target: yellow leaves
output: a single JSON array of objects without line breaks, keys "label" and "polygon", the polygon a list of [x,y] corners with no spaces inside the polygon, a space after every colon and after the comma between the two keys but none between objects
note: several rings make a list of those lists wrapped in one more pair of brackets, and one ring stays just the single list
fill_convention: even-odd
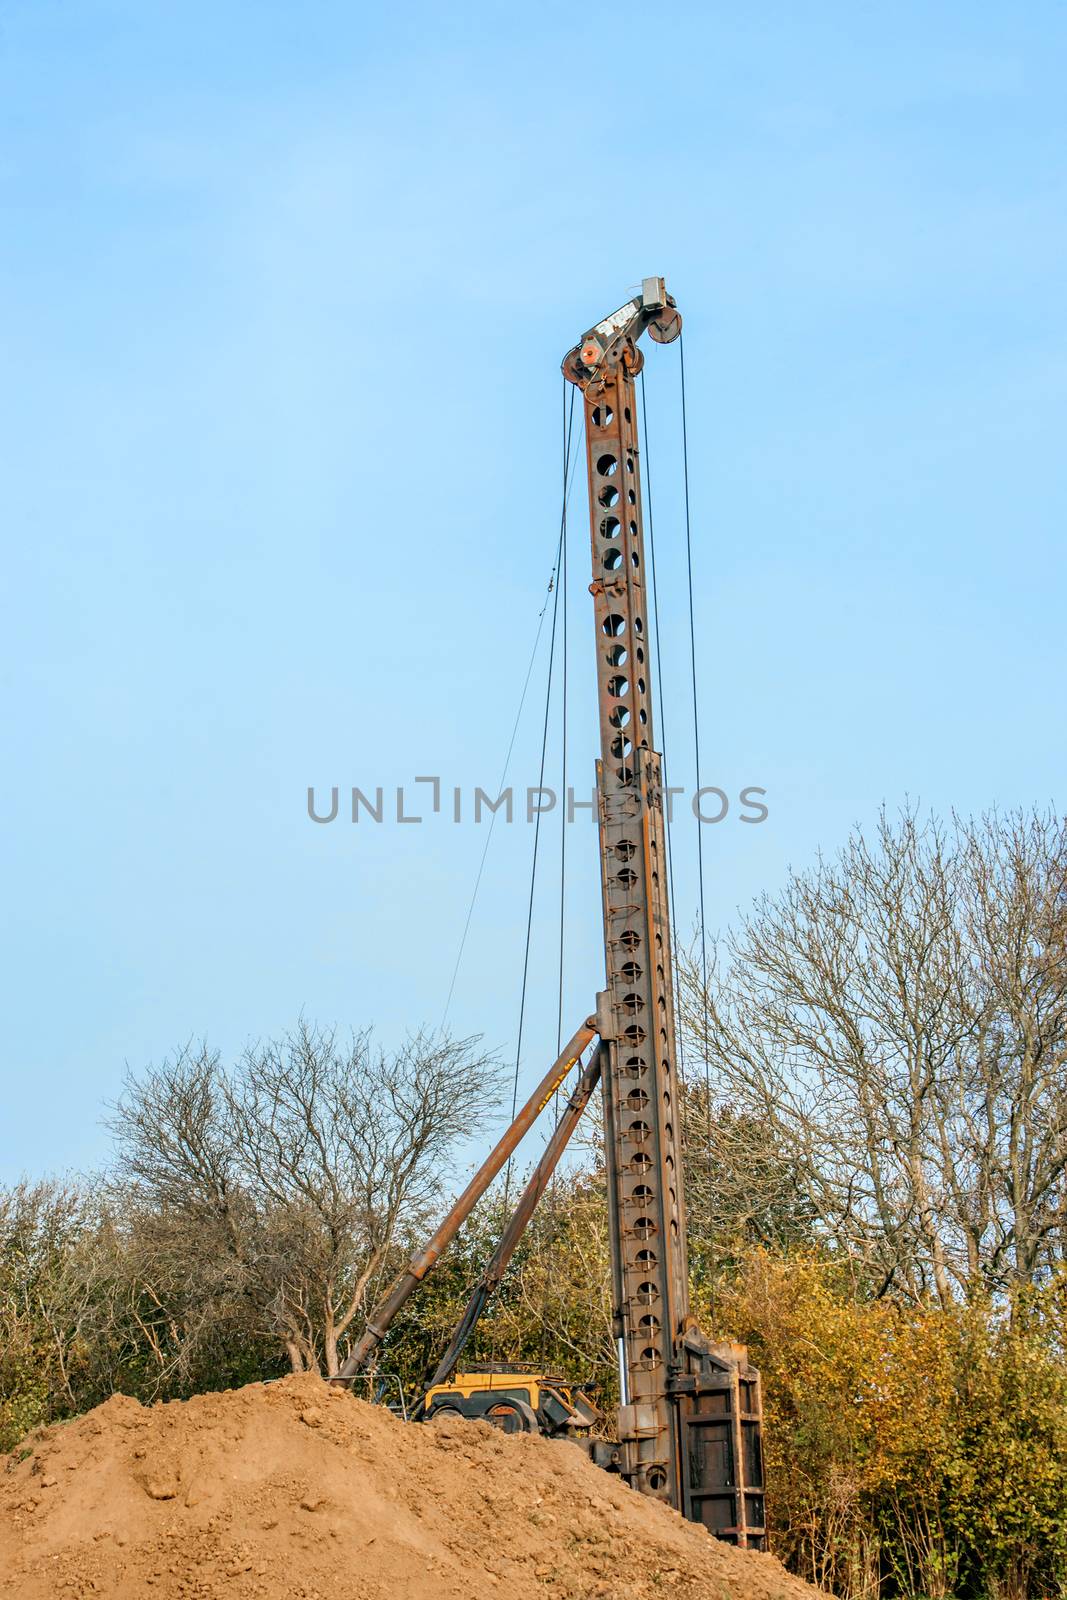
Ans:
[{"label": "yellow leaves", "polygon": [[908,1308],[862,1297],[844,1265],[814,1256],[787,1259],[757,1252],[702,1315],[717,1331],[746,1341],[764,1379],[770,1508],[778,1550],[796,1569],[845,1594],[873,1580],[873,1565],[895,1573],[904,1593],[949,1594],[960,1573],[988,1588],[1025,1569],[1048,1584],[1067,1579],[1067,1372],[1061,1356],[1067,1295],[1062,1282],[1028,1293],[1014,1308],[977,1302],[944,1309],[935,1304]]}]

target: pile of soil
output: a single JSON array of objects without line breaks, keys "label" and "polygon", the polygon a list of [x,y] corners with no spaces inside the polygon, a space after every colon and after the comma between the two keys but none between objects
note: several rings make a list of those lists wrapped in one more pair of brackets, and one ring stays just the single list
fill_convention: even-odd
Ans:
[{"label": "pile of soil", "polygon": [[274,1600],[526,1600],[530,1597],[627,1600],[813,1600],[817,1592],[787,1575],[773,1558],[734,1551],[599,1469],[573,1444],[526,1436],[504,1436],[485,1423],[456,1420],[409,1425],[311,1376],[145,1408],[131,1398],[117,1397],[78,1420],[40,1432],[2,1462],[0,1473],[0,1594],[30,1600],[93,1596],[117,1600],[263,1597]]}]

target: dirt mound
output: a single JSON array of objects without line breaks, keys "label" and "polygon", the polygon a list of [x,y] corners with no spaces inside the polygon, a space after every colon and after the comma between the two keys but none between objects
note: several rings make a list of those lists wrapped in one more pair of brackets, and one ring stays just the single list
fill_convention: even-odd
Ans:
[{"label": "dirt mound", "polygon": [[456,1421],[407,1426],[386,1413],[308,1376],[148,1408],[119,1396],[74,1423],[45,1430],[4,1461],[0,1477],[0,1594],[34,1600],[57,1597],[266,1597],[270,1600],[526,1600],[529,1596],[697,1600],[812,1600],[816,1592],[786,1575],[772,1558],[734,1552],[590,1464],[576,1446],[532,1437],[505,1437],[483,1423]]}]

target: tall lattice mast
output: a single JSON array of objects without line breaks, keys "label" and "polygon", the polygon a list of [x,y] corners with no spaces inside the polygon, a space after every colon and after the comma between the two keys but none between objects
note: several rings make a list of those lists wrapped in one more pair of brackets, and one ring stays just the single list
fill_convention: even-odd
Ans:
[{"label": "tall lattice mast", "polygon": [[[661,278],[645,279],[641,294],[590,330],[564,360],[563,372],[583,392],[588,463],[601,746],[597,769],[607,987],[586,1019],[441,1223],[380,1300],[334,1382],[348,1383],[369,1364],[400,1310],[429,1273],[528,1129],[598,1034],[598,1054],[586,1068],[439,1365],[433,1384],[447,1382],[599,1076],[602,1083],[615,1324],[620,1374],[618,1465],[632,1487],[669,1503],[722,1538],[744,1546],[764,1544],[759,1378],[741,1346],[710,1343],[688,1315],[688,1266],[680,1119],[682,1111],[674,1014],[661,757],[655,752],[634,376],[643,362],[635,340],[646,330],[659,342],[669,343],[680,333],[681,320]],[[613,1446],[597,1440],[615,1465]]]},{"label": "tall lattice mast", "polygon": [[584,392],[601,751],[597,767],[606,978],[597,1024],[606,1050],[602,1075],[615,1319],[622,1394],[619,1423],[623,1470],[631,1484],[744,1544],[763,1541],[758,1378],[740,1350],[711,1346],[690,1320],[678,1068],[661,758],[655,744],[635,377],[644,361],[636,342],[645,329],[661,344],[678,338],[682,322],[661,278],[645,279],[640,294],[591,330],[563,361],[563,372]]}]

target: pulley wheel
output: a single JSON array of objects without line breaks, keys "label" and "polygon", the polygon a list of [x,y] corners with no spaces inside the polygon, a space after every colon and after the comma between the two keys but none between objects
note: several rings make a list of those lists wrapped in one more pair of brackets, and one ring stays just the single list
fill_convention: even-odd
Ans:
[{"label": "pulley wheel", "polygon": [[622,353],[622,362],[627,371],[634,377],[643,369],[645,359],[643,350],[631,342],[624,349]]},{"label": "pulley wheel", "polygon": [[581,386],[581,375],[584,370],[580,361],[580,348],[576,345],[565,356],[561,365],[561,370],[565,378],[572,383]]},{"label": "pulley wheel", "polygon": [[661,344],[668,344],[677,339],[681,332],[682,320],[677,310],[670,307],[663,307],[648,324],[648,331],[651,339]]}]

